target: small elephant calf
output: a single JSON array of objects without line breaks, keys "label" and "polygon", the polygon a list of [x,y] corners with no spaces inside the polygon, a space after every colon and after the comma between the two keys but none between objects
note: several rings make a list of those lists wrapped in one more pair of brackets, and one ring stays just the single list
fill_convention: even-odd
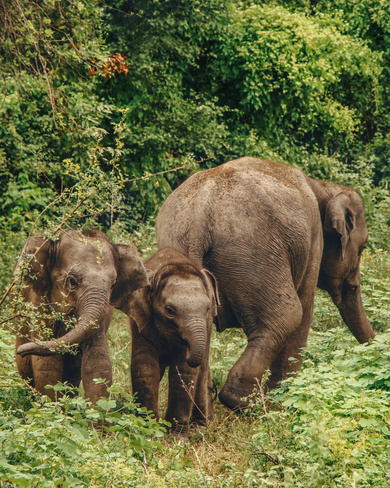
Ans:
[{"label": "small elephant calf", "polygon": [[162,249],[144,264],[149,274],[150,285],[136,291],[131,295],[126,312],[131,318],[130,322],[132,331],[132,348],[131,371],[133,391],[137,396],[139,402],[158,417],[158,400],[159,384],[166,368],[169,367],[169,391],[168,406],[165,419],[172,423],[173,435],[186,439],[190,421],[203,425],[213,417],[212,383],[209,365],[210,336],[213,319],[217,312],[218,295],[216,281],[211,273],[197,266],[178,251],[171,249]]},{"label": "small elephant calf", "polygon": [[[81,379],[87,396],[94,404],[102,396],[107,396],[106,384],[97,384],[93,379],[104,378],[110,385],[112,378],[112,370],[106,335],[114,307],[121,309],[129,294],[135,290],[148,284],[147,273],[136,249],[129,245],[113,244],[103,232],[95,230],[81,232],[74,230],[60,231],[56,242],[40,237],[30,237],[25,245],[22,254],[22,259],[31,255],[29,267],[30,271],[23,277],[24,287],[21,292],[22,299],[36,307],[38,315],[44,319],[47,328],[52,331],[53,338],[48,341],[40,341],[29,320],[19,319],[16,341],[16,359],[18,370],[22,378],[27,380],[42,394],[47,394],[51,399],[55,398],[53,390],[46,390],[45,385],[54,385],[59,381],[66,381],[75,387],[79,386]],[[76,354],[70,354],[67,347],[77,345]],[[69,331],[68,327],[72,321],[76,322]]]}]

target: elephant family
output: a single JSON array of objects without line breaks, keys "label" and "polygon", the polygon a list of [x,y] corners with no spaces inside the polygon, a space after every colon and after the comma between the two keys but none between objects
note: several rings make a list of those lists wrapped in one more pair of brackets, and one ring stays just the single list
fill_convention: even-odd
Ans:
[{"label": "elephant family", "polygon": [[299,351],[306,343],[311,320],[316,286],[326,290],[339,310],[344,321],[359,342],[366,342],[375,335],[364,311],[360,291],[360,257],[368,238],[362,202],[358,194],[349,187],[313,180],[298,169],[274,162],[246,157],[194,174],[171,194],[164,203],[157,218],[156,230],[159,249],[174,248],[187,255],[192,261],[212,272],[218,283],[221,304],[218,310],[217,327],[219,331],[232,327],[242,327],[248,339],[247,347],[230,372],[219,396],[222,403],[233,409],[244,408],[248,403],[243,398],[248,397],[266,370],[271,369],[266,388],[272,388],[290,372],[299,369]]},{"label": "elephant family", "polygon": [[169,384],[168,405],[165,418],[172,424],[173,434],[186,438],[190,421],[200,424],[204,424],[213,417],[213,389],[209,364],[210,337],[213,319],[217,312],[218,294],[215,279],[210,272],[196,266],[178,251],[171,249],[164,249],[145,262],[150,281],[150,285],[135,292],[130,296],[126,312],[131,318],[132,339],[131,372],[133,392],[137,394],[137,401],[158,417],[159,384],[166,368],[169,367]]},{"label": "elephant family", "polygon": [[[45,385],[54,385],[59,381],[65,381],[74,386],[78,386],[82,380],[86,396],[94,403],[102,396],[107,396],[107,384],[97,384],[93,379],[104,378],[109,385],[112,380],[112,369],[106,334],[112,317],[113,307],[121,308],[127,299],[127,295],[135,290],[148,284],[147,273],[137,252],[131,245],[113,244],[103,232],[95,230],[81,232],[73,230],[60,232],[58,240],[53,241],[40,237],[30,237],[24,247],[20,264],[34,254],[29,264],[29,272],[24,274],[22,292],[22,299],[35,307],[34,314],[42,317],[46,328],[52,332],[53,338],[47,341],[39,341],[37,332],[28,321],[19,319],[16,343],[17,353],[16,358],[18,370],[22,378],[27,379],[40,393],[45,394],[54,400],[54,391],[45,389]],[[69,346],[78,344],[76,352],[69,352]],[[73,320],[73,327],[68,330]]]}]

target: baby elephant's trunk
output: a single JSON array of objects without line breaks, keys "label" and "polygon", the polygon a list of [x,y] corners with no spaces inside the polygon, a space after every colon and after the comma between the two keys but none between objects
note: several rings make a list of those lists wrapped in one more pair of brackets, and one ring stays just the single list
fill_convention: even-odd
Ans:
[{"label": "baby elephant's trunk", "polygon": [[80,305],[80,312],[79,319],[73,329],[60,338],[47,341],[40,341],[25,343],[18,347],[17,353],[24,357],[32,354],[42,356],[51,356],[69,351],[69,346],[81,343],[90,337],[95,329],[98,328],[104,314],[108,305],[107,293],[102,290],[90,290],[90,291],[84,295]]},{"label": "baby elephant's trunk", "polygon": [[203,361],[206,353],[207,335],[207,325],[205,321],[201,320],[194,320],[186,323],[186,334],[182,336],[187,343],[187,347],[186,360],[189,366],[194,367],[198,367]]}]

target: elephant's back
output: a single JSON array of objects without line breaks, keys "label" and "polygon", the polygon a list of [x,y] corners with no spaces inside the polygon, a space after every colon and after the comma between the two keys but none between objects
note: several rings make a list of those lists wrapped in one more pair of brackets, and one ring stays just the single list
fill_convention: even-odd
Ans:
[{"label": "elephant's back", "polygon": [[211,169],[199,172],[193,175],[175,190],[164,203],[157,218],[157,235],[159,243],[167,248],[177,241],[183,244],[192,232],[195,236],[199,231],[204,239],[204,227],[206,223],[210,233],[220,228],[220,232],[233,236],[249,228],[254,229],[278,223],[279,228],[294,228],[294,221],[299,221],[300,226],[310,224],[309,219],[318,217],[318,207],[316,199],[307,182],[307,178],[300,170],[270,161],[253,158],[240,158]]},{"label": "elephant's back", "polygon": [[169,196],[163,205],[158,216],[156,229],[159,248],[174,247],[217,274],[237,279],[241,269],[256,269],[256,273],[265,275],[279,269],[282,278],[284,268],[286,275],[292,276],[297,287],[310,260],[309,253],[314,246],[320,253],[321,232],[320,219],[317,201],[307,182],[307,178],[300,170],[269,161],[252,158],[242,158],[211,169],[197,173],[189,178]]}]

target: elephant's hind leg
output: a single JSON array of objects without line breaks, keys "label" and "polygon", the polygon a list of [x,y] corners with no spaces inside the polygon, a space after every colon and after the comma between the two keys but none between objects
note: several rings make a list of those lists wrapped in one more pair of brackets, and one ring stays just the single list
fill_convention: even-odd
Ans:
[{"label": "elephant's hind leg", "polygon": [[265,310],[258,310],[255,316],[252,308],[251,313],[243,317],[243,327],[248,337],[248,343],[244,352],[230,371],[226,382],[220,392],[219,397],[222,403],[229,408],[237,410],[248,407],[248,400],[246,400],[261,383],[263,375],[271,366],[291,335],[297,331],[302,321],[302,308],[301,303],[293,287],[291,292],[278,296],[278,300]]},{"label": "elephant's hind leg", "polygon": [[278,385],[277,383],[286,378],[288,374],[300,370],[301,362],[300,349],[306,345],[313,313],[314,299],[318,274],[319,261],[312,257],[318,251],[314,245],[309,261],[312,265],[308,269],[304,278],[301,283],[298,291],[298,295],[300,300],[303,312],[301,321],[298,328],[288,338],[284,346],[280,351],[274,360],[271,365],[271,375],[268,380],[267,387],[271,389]]},{"label": "elephant's hind leg", "polygon": [[288,339],[285,345],[277,355],[270,366],[271,374],[267,382],[267,388],[272,389],[276,387],[279,382],[287,377],[289,373],[297,372],[301,366],[300,349],[306,345],[312,317],[314,296],[310,303],[304,307],[304,311],[301,323],[299,327]]}]

